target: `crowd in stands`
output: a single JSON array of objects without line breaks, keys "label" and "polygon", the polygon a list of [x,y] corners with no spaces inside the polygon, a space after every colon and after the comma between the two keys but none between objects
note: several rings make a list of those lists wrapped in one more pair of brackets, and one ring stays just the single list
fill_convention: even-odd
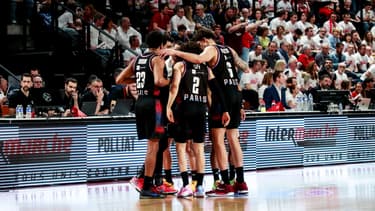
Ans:
[{"label": "crowd in stands", "polygon": [[[97,54],[103,67],[111,66],[111,72],[125,67],[131,59],[143,53],[147,47],[143,42],[147,33],[154,30],[158,30],[169,35],[170,41],[178,44],[192,40],[195,31],[204,28],[214,30],[217,44],[230,45],[249,65],[251,71],[239,75],[241,87],[247,109],[258,110],[260,105],[265,105],[268,110],[274,101],[281,102],[286,109],[297,109],[296,99],[305,93],[317,93],[312,90],[343,89],[350,91],[352,99],[358,95],[375,100],[374,84],[375,64],[374,52],[375,48],[374,5],[373,1],[335,0],[330,1],[288,0],[275,1],[271,0],[260,0],[207,1],[167,0],[163,2],[138,0],[130,1],[81,1],[67,0],[62,2],[68,9],[60,9],[58,20],[58,27],[67,34],[72,41],[72,50],[78,44],[80,32],[84,24],[90,24],[89,37],[89,50]],[[97,76],[90,81],[87,89],[96,99],[101,98],[109,102],[102,103],[100,111],[110,108],[111,97],[103,97],[112,94],[105,89],[95,89],[91,82],[103,83]],[[38,3],[38,14],[44,14],[49,11],[51,0],[46,0]],[[109,64],[117,51],[120,59],[115,65]],[[133,91],[125,91],[126,95],[133,96]],[[103,86],[110,90],[110,83]],[[128,90],[128,85],[121,88]],[[7,91],[1,86],[3,92]]]}]

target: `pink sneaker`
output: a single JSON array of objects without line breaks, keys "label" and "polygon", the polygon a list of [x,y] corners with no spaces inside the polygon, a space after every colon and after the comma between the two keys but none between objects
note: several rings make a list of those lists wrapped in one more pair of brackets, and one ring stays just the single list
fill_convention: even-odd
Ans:
[{"label": "pink sneaker", "polygon": [[242,182],[242,183],[235,182],[234,187],[235,192],[239,194],[248,194],[248,188],[246,182]]},{"label": "pink sneaker", "polygon": [[133,177],[130,181],[130,183],[137,191],[141,193],[141,190],[142,192],[144,182],[144,178]]},{"label": "pink sneaker", "polygon": [[212,190],[208,192],[206,192],[206,195],[210,197],[219,197],[234,196],[234,189],[232,185],[221,184],[217,186],[215,190]]},{"label": "pink sneaker", "polygon": [[190,185],[186,185],[186,186],[181,188],[177,195],[178,198],[190,197],[193,196],[193,191],[191,189]]}]

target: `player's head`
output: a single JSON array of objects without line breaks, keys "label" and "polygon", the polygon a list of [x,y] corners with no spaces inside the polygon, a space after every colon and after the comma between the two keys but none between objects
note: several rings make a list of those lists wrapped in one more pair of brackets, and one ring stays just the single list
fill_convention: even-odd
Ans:
[{"label": "player's head", "polygon": [[156,31],[152,31],[147,35],[146,39],[146,43],[148,47],[149,48],[153,49],[157,49],[164,46],[166,42],[166,37],[162,32],[158,31],[154,30]]}]

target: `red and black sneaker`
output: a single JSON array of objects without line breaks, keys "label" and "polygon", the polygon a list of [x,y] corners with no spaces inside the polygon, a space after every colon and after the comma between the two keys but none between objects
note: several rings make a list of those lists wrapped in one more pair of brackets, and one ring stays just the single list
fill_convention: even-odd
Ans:
[{"label": "red and black sneaker", "polygon": [[234,196],[234,189],[232,185],[228,184],[221,184],[217,186],[216,189],[206,192],[206,195],[210,197],[219,197]]},{"label": "red and black sneaker", "polygon": [[244,195],[248,194],[248,188],[246,182],[242,182],[242,183],[235,182],[234,187],[235,192],[240,195]]},{"label": "red and black sneaker", "polygon": [[130,184],[139,192],[141,192],[143,188],[144,180],[144,178],[133,177],[130,181]]}]

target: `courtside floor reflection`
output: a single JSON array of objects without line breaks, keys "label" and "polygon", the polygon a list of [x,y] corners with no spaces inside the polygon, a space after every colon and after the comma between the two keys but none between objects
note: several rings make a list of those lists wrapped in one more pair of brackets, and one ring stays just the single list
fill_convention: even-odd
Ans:
[{"label": "courtside floor reflection", "polygon": [[[138,210],[153,211],[185,210],[189,211],[200,210],[221,210],[225,211],[246,210],[285,210],[289,211],[296,210],[300,211],[321,210],[375,210],[375,163],[363,163],[361,164],[338,165],[298,168],[275,169],[247,172],[245,176],[249,187],[249,196],[244,196],[224,198],[214,198],[208,197],[201,199],[190,198],[179,199],[174,196],[169,196],[164,199],[139,199],[139,193],[126,181],[118,181],[99,183],[78,184],[16,189],[0,192],[0,211],[27,210],[27,211],[42,210],[69,211],[101,210],[105,211],[112,210]],[[212,176],[208,175],[205,179],[205,187],[208,191],[213,183]],[[182,182],[180,178],[174,178],[175,186],[179,188]]]}]

